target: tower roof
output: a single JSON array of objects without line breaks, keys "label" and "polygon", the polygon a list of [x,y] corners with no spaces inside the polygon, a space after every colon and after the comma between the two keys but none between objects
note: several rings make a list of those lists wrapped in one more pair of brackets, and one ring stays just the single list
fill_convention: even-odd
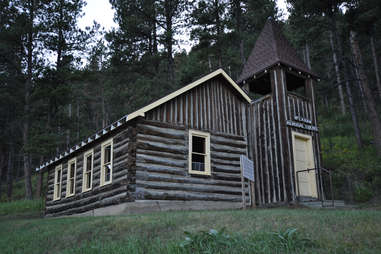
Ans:
[{"label": "tower roof", "polygon": [[279,26],[273,20],[268,20],[260,34],[248,59],[239,78],[237,83],[241,82],[256,74],[257,74],[274,65],[280,63],[316,77],[316,76],[299,57],[296,51],[284,36]]}]

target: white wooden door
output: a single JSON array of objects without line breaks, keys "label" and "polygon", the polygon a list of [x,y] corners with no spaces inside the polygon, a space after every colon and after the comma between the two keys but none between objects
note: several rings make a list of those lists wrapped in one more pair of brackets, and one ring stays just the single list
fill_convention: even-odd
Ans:
[{"label": "white wooden door", "polygon": [[293,143],[294,161],[295,177],[298,177],[299,183],[296,187],[297,195],[299,187],[299,195],[307,197],[313,197],[317,198],[317,193],[316,176],[314,170],[307,172],[301,172],[297,174],[297,172],[302,170],[311,169],[315,167],[314,162],[313,149],[312,144],[312,140],[311,136],[294,132],[293,133]]}]

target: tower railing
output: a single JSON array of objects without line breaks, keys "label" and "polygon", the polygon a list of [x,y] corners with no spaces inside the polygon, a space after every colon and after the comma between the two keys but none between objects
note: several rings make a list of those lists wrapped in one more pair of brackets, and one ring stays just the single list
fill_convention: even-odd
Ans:
[{"label": "tower railing", "polygon": [[305,173],[305,172],[309,173],[310,171],[314,171],[315,173],[316,178],[314,179],[323,179],[318,176],[323,176],[323,174],[324,174],[328,175],[329,179],[329,180],[331,203],[330,205],[326,205],[324,202],[325,200],[325,196],[323,187],[323,183],[319,180],[316,180],[319,182],[318,193],[318,198],[321,202],[321,206],[324,207],[334,207],[334,193],[332,179],[332,171],[321,167],[319,168],[313,168],[302,170],[297,171],[296,174],[297,194],[297,196],[298,200],[301,196],[300,195],[300,184],[299,177],[300,173]]}]

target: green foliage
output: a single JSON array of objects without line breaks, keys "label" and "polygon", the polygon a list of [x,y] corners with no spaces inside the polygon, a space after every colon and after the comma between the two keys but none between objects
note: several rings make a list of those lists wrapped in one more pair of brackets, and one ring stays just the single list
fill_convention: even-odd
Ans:
[{"label": "green foliage", "polygon": [[287,229],[276,233],[256,232],[251,233],[249,236],[245,236],[238,234],[230,235],[225,232],[225,229],[218,231],[214,229],[210,229],[209,231],[200,231],[195,233],[185,232],[186,236],[185,241],[181,242],[179,246],[180,246],[181,253],[292,253],[304,250],[309,247],[313,246],[312,241],[306,238],[302,238],[295,228],[291,229]]},{"label": "green foliage", "polygon": [[[323,110],[321,116],[320,126],[321,134],[321,144],[324,167],[330,169],[334,170],[334,186],[336,190],[335,196],[338,198],[343,198],[349,201],[364,202],[369,200],[373,197],[380,194],[379,191],[381,187],[380,176],[381,178],[381,158],[378,157],[375,149],[371,142],[370,130],[363,132],[364,147],[358,149],[353,132],[354,133],[349,116],[339,116],[328,113]],[[362,122],[362,129],[369,130],[368,122]]]},{"label": "green foliage", "polygon": [[44,206],[44,203],[42,199],[38,199],[34,200],[20,200],[9,202],[4,202],[0,203],[0,216],[14,216],[20,214],[24,214],[22,215],[29,214],[41,214],[42,211]]},{"label": "green foliage", "polygon": [[[23,178],[19,178],[18,180],[14,181],[12,191],[12,196],[11,201],[14,202],[12,201],[24,200],[25,196],[25,183]],[[0,203],[9,201],[7,197],[7,186],[4,182],[4,184],[2,184],[1,189]],[[37,186],[38,176],[37,174],[33,175],[32,176],[31,181],[32,183],[32,187]],[[44,196],[46,188],[47,174],[44,174],[43,183],[44,184],[42,193]]]},{"label": "green foliage", "polygon": [[365,202],[370,200],[373,196],[374,195],[371,184],[367,182],[360,182],[355,185],[354,196],[354,200],[358,202]]},{"label": "green foliage", "polygon": [[[320,210],[298,209],[257,209],[253,210],[164,212],[152,214],[102,217],[78,217],[29,219],[0,217],[0,248],[3,254],[14,253],[79,253],[83,254],[92,253],[140,253],[144,254],[171,253],[234,253],[250,254],[256,253],[379,253],[381,249],[381,244],[379,240],[381,221],[380,211],[370,210]],[[210,228],[227,228],[222,230],[210,230]],[[185,235],[186,239],[184,242],[184,231],[190,232]]]}]

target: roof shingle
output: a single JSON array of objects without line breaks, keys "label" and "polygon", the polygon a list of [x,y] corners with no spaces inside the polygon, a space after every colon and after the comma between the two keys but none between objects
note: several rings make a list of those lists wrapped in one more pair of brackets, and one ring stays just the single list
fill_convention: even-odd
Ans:
[{"label": "roof shingle", "polygon": [[237,82],[239,83],[260,72],[276,64],[281,63],[316,77],[316,76],[299,57],[296,51],[282,33],[282,32],[278,25],[273,20],[268,20],[260,34],[250,55]]}]

